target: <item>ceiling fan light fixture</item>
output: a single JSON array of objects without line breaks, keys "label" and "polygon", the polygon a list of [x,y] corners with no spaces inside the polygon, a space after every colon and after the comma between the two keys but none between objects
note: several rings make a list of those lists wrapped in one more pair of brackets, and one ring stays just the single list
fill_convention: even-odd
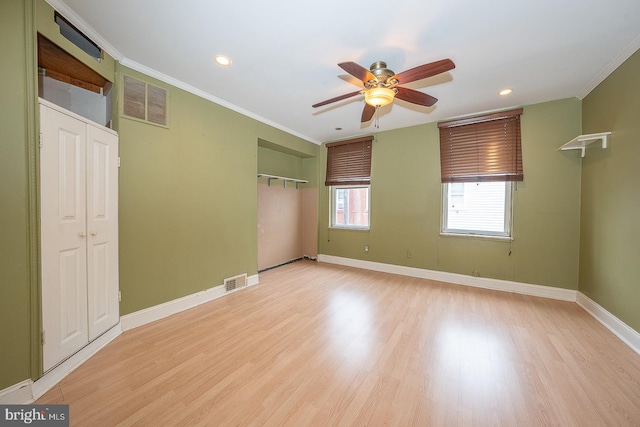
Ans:
[{"label": "ceiling fan light fixture", "polygon": [[395,96],[395,92],[391,89],[384,87],[376,87],[366,91],[364,94],[366,103],[374,107],[380,107],[388,105],[392,103]]}]

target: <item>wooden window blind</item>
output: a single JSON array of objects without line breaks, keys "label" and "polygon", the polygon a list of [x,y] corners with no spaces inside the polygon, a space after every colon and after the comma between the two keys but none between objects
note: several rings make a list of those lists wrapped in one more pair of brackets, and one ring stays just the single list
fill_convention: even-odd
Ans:
[{"label": "wooden window blind", "polygon": [[440,134],[440,147],[441,175],[442,183],[465,182],[506,181],[523,181],[523,174],[521,144],[520,117],[523,109],[517,109],[492,114],[438,123]]},{"label": "wooden window blind", "polygon": [[371,173],[371,157],[373,136],[369,136],[360,138],[330,143],[326,143],[327,151],[327,166],[325,186],[342,185],[369,185]]}]

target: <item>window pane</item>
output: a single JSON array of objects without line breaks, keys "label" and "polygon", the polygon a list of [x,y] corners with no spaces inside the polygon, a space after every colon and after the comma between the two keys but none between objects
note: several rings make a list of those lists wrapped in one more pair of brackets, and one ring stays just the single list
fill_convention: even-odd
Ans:
[{"label": "window pane", "polygon": [[509,235],[508,223],[510,207],[508,198],[509,182],[481,182],[479,183],[460,183],[445,185],[446,189],[445,223],[443,231],[448,232],[469,233],[493,235]]},{"label": "window pane", "polygon": [[333,208],[332,217],[332,226],[340,227],[369,228],[369,202],[368,197],[369,187],[333,187],[332,192],[332,204]]}]

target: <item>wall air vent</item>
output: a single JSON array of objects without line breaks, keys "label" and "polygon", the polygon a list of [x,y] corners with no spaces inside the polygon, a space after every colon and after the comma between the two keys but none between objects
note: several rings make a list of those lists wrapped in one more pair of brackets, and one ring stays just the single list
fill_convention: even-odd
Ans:
[{"label": "wall air vent", "polygon": [[232,277],[224,279],[225,292],[230,292],[240,288],[246,287],[248,282],[246,273]]},{"label": "wall air vent", "polygon": [[168,101],[169,95],[167,90],[142,81],[125,74],[123,81],[122,113],[126,117],[137,119],[149,123],[166,127],[168,124]]}]

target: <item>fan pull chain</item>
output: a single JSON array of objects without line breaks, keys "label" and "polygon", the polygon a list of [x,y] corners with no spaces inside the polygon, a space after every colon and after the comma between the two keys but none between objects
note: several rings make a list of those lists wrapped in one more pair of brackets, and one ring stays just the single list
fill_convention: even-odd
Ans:
[{"label": "fan pull chain", "polygon": [[374,127],[378,129],[379,129],[379,106],[377,106],[375,107],[374,118]]}]

